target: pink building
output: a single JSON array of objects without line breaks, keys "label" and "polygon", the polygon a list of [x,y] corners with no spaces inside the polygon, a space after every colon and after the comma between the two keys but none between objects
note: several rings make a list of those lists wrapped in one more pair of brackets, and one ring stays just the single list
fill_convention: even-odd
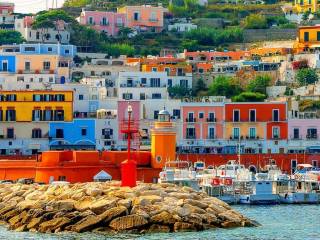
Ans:
[{"label": "pink building", "polygon": [[164,24],[164,14],[167,10],[167,9],[160,6],[143,5],[141,6],[126,6],[118,9],[118,13],[122,13],[126,15],[127,22],[127,26],[131,28],[135,28],[141,31],[147,31],[152,30],[150,31],[158,32],[162,31]]},{"label": "pink building", "polygon": [[117,35],[120,28],[126,26],[126,18],[125,14],[121,13],[112,12],[92,11],[88,11],[82,10],[79,20],[80,24],[85,25],[91,26],[94,29],[98,31],[106,33],[106,34],[111,36],[115,36]]},{"label": "pink building", "polygon": [[182,107],[183,131],[183,139],[188,140],[204,140],[223,139],[223,131],[224,111],[224,107],[223,103],[210,103],[197,102],[193,103],[183,103],[181,109]]},{"label": "pink building", "polygon": [[288,127],[289,139],[294,140],[319,140],[320,134],[320,119],[289,119],[288,122]]},{"label": "pink building", "polygon": [[11,3],[3,2],[1,3],[0,4],[0,13],[1,15],[5,15],[12,14],[14,11],[14,3]]}]

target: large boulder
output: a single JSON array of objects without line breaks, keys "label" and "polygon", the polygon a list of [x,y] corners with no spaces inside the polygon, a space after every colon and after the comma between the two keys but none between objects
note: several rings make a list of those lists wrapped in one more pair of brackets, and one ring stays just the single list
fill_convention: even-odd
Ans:
[{"label": "large boulder", "polygon": [[63,228],[70,223],[70,219],[69,219],[65,217],[60,217],[62,218],[57,218],[44,222],[39,225],[38,231],[41,232],[53,232],[57,229],[59,228]]},{"label": "large boulder", "polygon": [[172,214],[166,211],[162,211],[162,212],[158,214],[151,217],[150,220],[153,223],[169,225],[169,224],[173,224],[182,219],[179,216],[175,215]]},{"label": "large boulder", "polygon": [[127,215],[129,216],[125,216],[116,218],[110,222],[109,226],[113,229],[119,231],[124,230],[128,230],[133,229],[140,228],[148,224],[148,222],[144,217],[137,215]]},{"label": "large boulder", "polygon": [[174,225],[174,232],[181,232],[196,231],[197,229],[194,225],[189,223],[183,222],[176,222]]},{"label": "large boulder", "polygon": [[97,214],[101,214],[102,213],[108,209],[109,209],[116,206],[117,202],[117,199],[99,199],[99,200],[92,202],[92,203],[89,208],[95,213]]}]

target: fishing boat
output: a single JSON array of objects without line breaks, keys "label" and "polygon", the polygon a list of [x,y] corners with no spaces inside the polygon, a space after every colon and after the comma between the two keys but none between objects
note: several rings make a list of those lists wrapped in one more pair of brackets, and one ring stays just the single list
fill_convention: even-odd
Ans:
[{"label": "fishing boat", "polygon": [[159,183],[172,183],[176,184],[180,186],[187,186],[192,188],[198,191],[200,190],[196,176],[197,175],[190,162],[186,161],[167,161],[162,171],[160,172],[159,177]]},{"label": "fishing boat", "polygon": [[320,203],[320,168],[315,168],[309,164],[298,164],[297,169],[291,179],[287,181],[282,183],[280,187],[279,195],[281,203],[295,204],[313,204]]},{"label": "fishing boat", "polygon": [[268,173],[257,173],[252,180],[248,181],[239,180],[235,181],[235,190],[239,195],[239,204],[262,205],[276,204],[280,203],[278,195],[276,191],[277,190],[276,185],[277,187],[276,181],[268,179]]}]

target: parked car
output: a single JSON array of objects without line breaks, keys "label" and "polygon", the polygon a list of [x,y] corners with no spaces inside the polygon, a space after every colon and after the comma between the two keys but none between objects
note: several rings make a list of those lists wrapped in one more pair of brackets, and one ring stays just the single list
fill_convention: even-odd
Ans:
[{"label": "parked car", "polygon": [[33,184],[34,183],[34,179],[30,178],[21,178],[17,180],[17,183],[24,184]]}]

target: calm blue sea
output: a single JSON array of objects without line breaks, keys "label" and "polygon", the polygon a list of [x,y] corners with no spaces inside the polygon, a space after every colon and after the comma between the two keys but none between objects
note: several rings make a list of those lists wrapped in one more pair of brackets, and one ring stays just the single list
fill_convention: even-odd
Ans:
[{"label": "calm blue sea", "polygon": [[170,239],[185,240],[190,239],[194,240],[201,239],[234,240],[232,239],[251,240],[301,240],[309,240],[320,239],[320,205],[280,205],[278,206],[234,206],[237,210],[254,219],[261,223],[262,227],[255,228],[219,229],[201,232],[188,233],[168,234],[138,235],[125,235],[107,236],[91,234],[63,234],[53,235],[26,233],[19,233],[8,231],[4,228],[0,228],[0,239],[24,239],[51,240],[55,239],[68,240],[87,240],[110,239],[119,239],[160,240]]}]

